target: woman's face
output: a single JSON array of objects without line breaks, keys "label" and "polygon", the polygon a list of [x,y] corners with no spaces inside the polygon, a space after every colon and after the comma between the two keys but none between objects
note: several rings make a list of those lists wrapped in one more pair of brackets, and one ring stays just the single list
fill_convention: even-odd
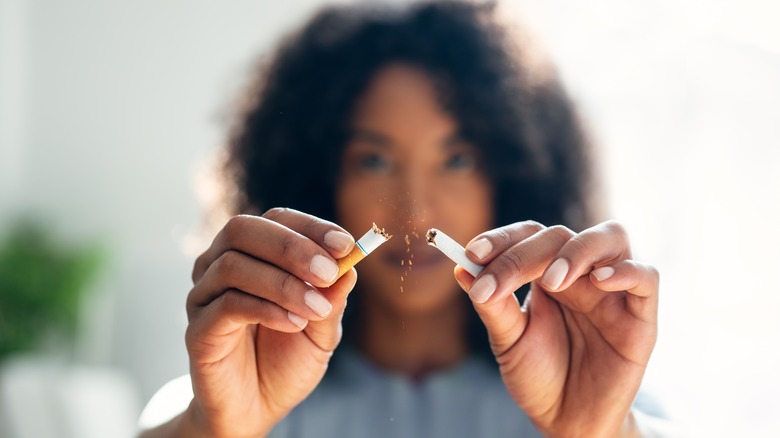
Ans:
[{"label": "woman's face", "polygon": [[373,221],[394,237],[358,265],[358,285],[365,298],[401,316],[434,312],[462,299],[453,276],[454,264],[425,242],[425,232],[432,227],[439,228],[462,244],[493,225],[493,207],[492,189],[482,170],[478,151],[460,138],[458,123],[440,106],[433,83],[423,71],[403,65],[391,65],[380,70],[358,102],[352,124],[352,136],[345,149],[337,191],[337,212],[340,223],[358,239],[370,228]]}]

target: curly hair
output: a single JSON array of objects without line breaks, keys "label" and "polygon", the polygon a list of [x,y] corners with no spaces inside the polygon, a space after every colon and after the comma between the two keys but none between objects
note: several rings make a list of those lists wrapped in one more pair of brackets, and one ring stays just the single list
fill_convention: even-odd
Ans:
[{"label": "curly hair", "polygon": [[401,63],[423,70],[435,83],[441,105],[458,121],[461,137],[481,150],[494,191],[496,227],[528,218],[547,224],[563,224],[578,231],[594,221],[596,212],[589,196],[595,193],[588,145],[577,115],[563,87],[548,68],[542,76],[535,71],[517,42],[495,19],[493,4],[436,1],[407,6],[336,6],[323,9],[300,30],[285,39],[275,53],[261,65],[246,108],[232,134],[228,149],[227,172],[238,190],[234,213],[258,213],[275,206],[291,207],[335,222],[335,188],[340,170],[341,152],[347,143],[355,104],[379,69],[392,63]]}]

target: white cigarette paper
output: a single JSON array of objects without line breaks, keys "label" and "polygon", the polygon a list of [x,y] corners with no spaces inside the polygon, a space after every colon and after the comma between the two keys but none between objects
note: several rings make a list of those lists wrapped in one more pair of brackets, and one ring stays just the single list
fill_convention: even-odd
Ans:
[{"label": "white cigarette paper", "polygon": [[368,230],[356,243],[356,246],[361,250],[364,255],[368,255],[384,243],[391,237],[375,224],[373,224],[372,229]]},{"label": "white cigarette paper", "polygon": [[392,237],[385,232],[384,229],[380,229],[375,223],[372,228],[367,231],[356,243],[352,251],[346,256],[338,261],[339,271],[339,278],[365,257],[376,249],[381,245]]},{"label": "white cigarette paper", "polygon": [[462,267],[473,276],[476,277],[484,267],[473,262],[467,258],[464,247],[443,232],[434,228],[430,228],[426,234],[426,239],[428,244],[435,247],[458,265]]}]

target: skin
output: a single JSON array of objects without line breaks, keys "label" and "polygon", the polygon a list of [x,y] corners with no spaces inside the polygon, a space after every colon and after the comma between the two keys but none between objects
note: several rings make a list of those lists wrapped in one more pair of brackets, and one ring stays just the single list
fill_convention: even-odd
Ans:
[{"label": "skin", "polygon": [[418,377],[432,370],[450,366],[468,354],[463,329],[468,301],[464,299],[452,274],[452,262],[426,243],[424,237],[427,229],[435,226],[447,231],[453,238],[465,243],[476,234],[489,229],[493,221],[492,188],[480,169],[478,150],[458,138],[457,122],[442,110],[432,85],[424,73],[397,64],[381,71],[358,104],[352,126],[353,136],[345,150],[338,189],[337,211],[340,224],[356,235],[361,235],[373,221],[392,231],[396,236],[359,264],[361,294],[365,297],[361,311],[363,336],[359,341],[361,348],[373,362],[385,368]]},{"label": "skin", "polygon": [[[186,338],[195,396],[187,411],[144,436],[262,436],[313,391],[323,376],[331,355],[341,338],[341,315],[357,277],[354,269],[339,279],[318,277],[313,272],[347,254],[354,244],[347,232],[362,236],[373,220],[397,236],[359,264],[365,333],[361,348],[370,359],[383,367],[416,376],[457,363],[468,353],[463,335],[463,309],[473,304],[487,329],[504,383],[512,397],[546,436],[630,436],[635,434],[630,409],[655,341],[659,273],[652,267],[633,260],[627,234],[619,224],[610,221],[577,234],[563,227],[524,222],[486,231],[493,222],[491,188],[480,167],[478,150],[457,138],[457,123],[438,105],[433,85],[421,71],[395,64],[380,71],[358,104],[352,126],[354,135],[345,150],[337,196],[340,226],[291,209],[271,209],[261,217],[241,216],[231,219],[195,264],[192,290],[186,303],[190,322]],[[486,269],[476,278],[445,260],[412,235],[423,235],[428,226],[436,226],[460,242],[469,241],[467,255]],[[415,264],[405,280],[399,258],[406,257],[405,235],[409,233]],[[531,293],[527,308],[522,308],[511,291],[530,281]],[[318,314],[307,303],[307,291],[327,300],[331,308]],[[399,336],[398,321],[409,321],[405,329],[414,336]],[[459,283],[470,300],[457,292]]]}]

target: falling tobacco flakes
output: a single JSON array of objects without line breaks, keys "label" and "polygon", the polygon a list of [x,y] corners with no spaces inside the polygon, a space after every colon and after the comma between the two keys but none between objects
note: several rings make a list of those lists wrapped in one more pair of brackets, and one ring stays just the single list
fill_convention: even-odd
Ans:
[{"label": "falling tobacco flakes", "polygon": [[[404,238],[407,247],[406,250],[407,254],[409,254],[411,250],[411,244],[410,239],[408,234],[406,234]],[[400,278],[401,282],[404,282],[405,278],[408,274],[408,270],[404,270],[404,271]],[[401,259],[400,263],[402,267],[403,266],[405,265],[405,260]],[[400,292],[403,293],[403,286],[400,286]],[[409,264],[411,267],[411,262]]]},{"label": "falling tobacco flakes", "polygon": [[[404,238],[407,247],[406,250],[408,257],[406,260],[402,259],[400,261],[400,265],[404,267],[408,267],[404,271],[400,278],[402,283],[408,275],[413,263],[414,254],[411,251],[411,240],[409,234],[406,234]],[[419,235],[416,231],[416,226],[411,233],[415,238],[419,239]],[[404,293],[403,286],[399,286],[401,294]]]}]

